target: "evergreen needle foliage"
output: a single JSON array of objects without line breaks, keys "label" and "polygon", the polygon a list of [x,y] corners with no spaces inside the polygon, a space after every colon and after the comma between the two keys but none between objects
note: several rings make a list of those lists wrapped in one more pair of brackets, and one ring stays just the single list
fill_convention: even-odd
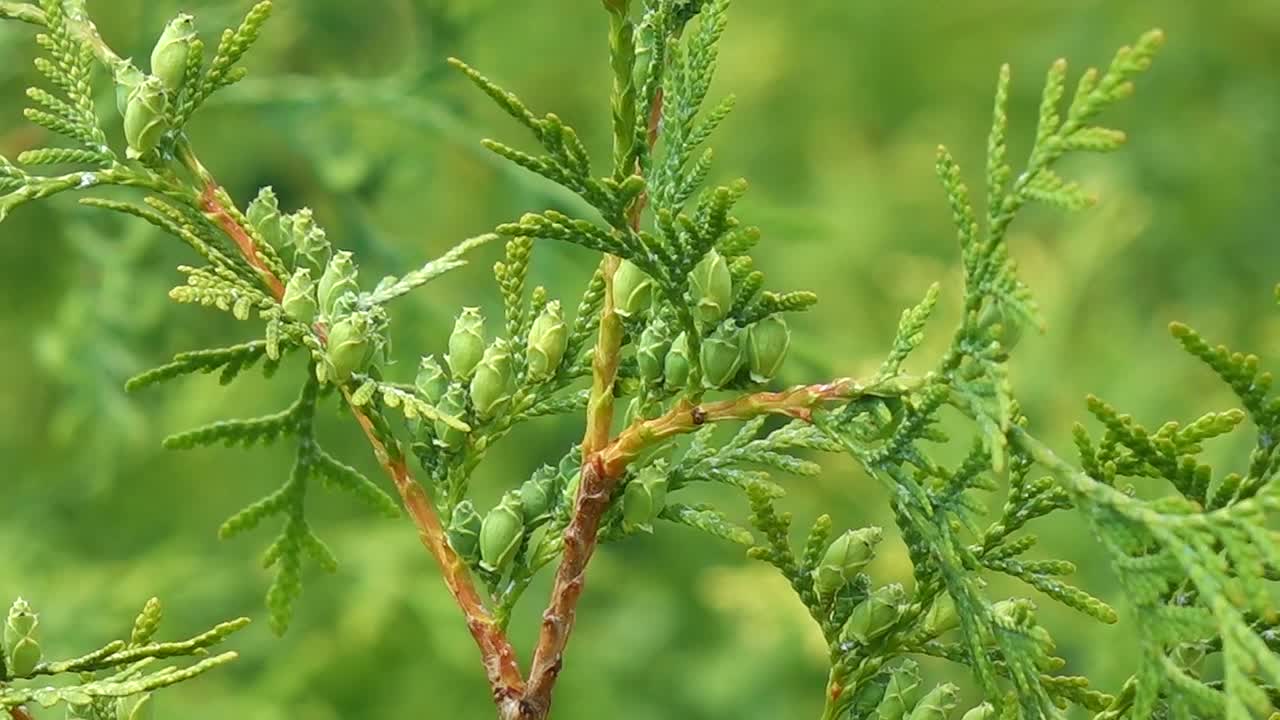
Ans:
[{"label": "evergreen needle foliage", "polygon": [[[456,69],[514,120],[521,137],[482,142],[490,152],[582,199],[590,213],[533,210],[403,275],[365,283],[353,253],[336,249],[309,209],[283,209],[270,187],[238,206],[200,160],[185,126],[213,94],[245,77],[242,62],[272,11],[261,1],[206,54],[193,18],[181,14],[165,28],[145,69],[116,54],[90,21],[82,0],[42,0],[39,4],[0,2],[0,17],[36,25],[37,67],[48,82],[28,91],[27,119],[51,132],[57,144],[0,160],[0,219],[29,202],[76,192],[84,204],[146,221],[188,246],[193,259],[169,298],[231,314],[249,329],[242,344],[187,351],[125,383],[134,392],[190,375],[214,374],[226,385],[255,367],[298,393],[292,405],[263,417],[223,420],[169,436],[165,448],[287,444],[295,462],[278,486],[225,521],[219,535],[230,539],[269,521],[281,527],[262,560],[276,575],[266,595],[273,630],[285,632],[302,588],[303,559],[333,571],[338,560],[307,522],[308,494],[316,479],[391,519],[407,514],[439,566],[477,644],[501,719],[545,719],[595,547],[684,525],[740,547],[784,576],[828,643],[830,660],[824,719],[1058,718],[1074,706],[1101,720],[1162,717],[1243,720],[1272,713],[1280,676],[1274,582],[1280,563],[1273,523],[1280,406],[1256,357],[1213,346],[1183,324],[1172,335],[1235,392],[1241,406],[1149,429],[1096,397],[1087,402],[1100,430],[1076,429],[1077,460],[1067,460],[1038,440],[1010,381],[1008,361],[1023,331],[1043,324],[1030,290],[1019,278],[1008,228],[1031,202],[1079,211],[1094,199],[1060,169],[1067,155],[1117,151],[1126,135],[1101,123],[1151,63],[1164,38],[1152,31],[1070,84],[1065,60],[1047,71],[1028,158],[1015,165],[1008,145],[1012,73],[999,70],[979,207],[950,151],[938,147],[936,171],[958,235],[965,284],[950,344],[921,374],[905,370],[944,295],[935,284],[907,311],[876,375],[779,389],[773,381],[790,348],[786,317],[817,302],[807,290],[773,289],[750,255],[763,233],[736,213],[747,182],[707,185],[713,154],[707,145],[735,102],[709,99],[729,0],[606,0],[612,149],[599,154],[560,116],[535,110],[481,70],[454,59]],[[34,613],[20,600],[8,615],[0,675],[0,707],[67,703],[74,718],[136,718],[152,691],[193,677],[231,658],[227,653],[175,668],[156,668],[163,659],[201,655],[244,623],[239,620],[178,644],[152,642],[160,606],[148,603],[129,638],[67,662],[41,659]],[[412,377],[387,362],[393,329],[387,304],[466,264],[468,251],[504,239],[506,256],[493,268],[503,317],[463,307],[450,336],[425,351]],[[887,492],[897,530],[845,527],[825,514],[812,522],[802,545],[792,543],[793,516],[779,509],[789,477],[820,474],[812,453],[845,454]],[[1066,667],[1036,609],[1050,601],[1077,610],[1083,621],[1136,623],[1142,662],[1121,687],[1098,688]],[[561,449],[490,508],[481,508],[470,484],[476,470],[522,422],[584,413],[582,443]],[[1089,529],[1103,545],[1128,607],[1115,609],[1072,582],[1072,562],[1030,558],[1032,523],[1051,514]],[[399,499],[321,446],[315,432],[318,403],[333,398],[365,434]],[[580,296],[559,299],[527,282],[537,248],[547,241],[574,244],[602,255]],[[534,579],[554,565],[554,579],[535,650],[522,668],[505,628]],[[1200,460],[1205,441],[1240,430],[1246,423],[1258,440],[1238,473],[1217,472]],[[981,705],[959,709],[959,688],[925,681],[915,659],[926,655],[969,667]],[[909,588],[866,572],[879,545],[894,535],[907,545],[914,577]],[[738,508],[686,499],[696,484],[723,485],[743,498]],[[1000,597],[989,588],[994,575],[1021,581],[1028,597]],[[1164,480],[1164,495],[1148,498],[1129,483],[1138,478]],[[94,92],[111,87],[120,115],[103,112]],[[940,446],[954,443],[967,452],[957,465],[940,461]],[[44,687],[43,676],[78,673],[75,683]],[[959,413],[964,425],[943,433],[943,413]],[[92,195],[110,186],[132,194]]]}]

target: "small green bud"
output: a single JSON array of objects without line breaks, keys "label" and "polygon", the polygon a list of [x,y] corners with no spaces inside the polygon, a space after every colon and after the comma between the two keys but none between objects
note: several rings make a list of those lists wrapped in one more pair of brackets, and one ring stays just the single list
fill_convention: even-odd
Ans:
[{"label": "small green bud", "polygon": [[117,108],[122,118],[126,116],[129,99],[132,91],[146,79],[146,75],[133,64],[131,60],[125,59],[114,67],[113,78],[115,85]]},{"label": "small green bud", "polygon": [[300,322],[309,324],[314,321],[318,309],[315,297],[315,284],[311,277],[310,268],[301,267],[296,270],[287,283],[282,301],[282,305],[286,313],[292,318]]},{"label": "small green bud", "polygon": [[483,520],[480,539],[481,566],[491,572],[500,572],[511,562],[521,542],[524,529],[523,512],[518,494],[509,492],[497,506],[488,513]]},{"label": "small green bud", "polygon": [[622,317],[629,317],[636,313],[644,313],[651,307],[654,293],[653,279],[632,262],[624,260],[613,277],[613,295],[615,311]]},{"label": "small green bud", "polygon": [[296,257],[301,257],[317,268],[326,265],[329,261],[331,250],[326,231],[315,222],[313,211],[309,208],[303,208],[281,219],[281,242],[294,248]]},{"label": "small green bud", "polygon": [[748,361],[752,380],[761,383],[769,381],[777,375],[786,357],[790,342],[790,331],[784,319],[778,315],[772,315],[751,325],[747,330]]},{"label": "small green bud", "polygon": [[151,73],[159,78],[167,89],[174,92],[178,91],[184,81],[192,45],[196,38],[194,19],[191,15],[180,12],[166,27],[153,49],[151,56]]},{"label": "small green bud", "polygon": [[529,332],[527,348],[528,376],[532,382],[542,382],[554,376],[560,365],[568,345],[568,331],[563,318],[560,301],[550,301],[532,324]]},{"label": "small green bud", "polygon": [[652,382],[657,380],[662,376],[665,359],[671,347],[671,339],[669,327],[666,321],[659,317],[648,324],[640,336],[637,352],[637,360],[641,377],[647,381]]},{"label": "small green bud", "polygon": [[346,250],[337,253],[331,258],[320,279],[317,288],[317,295],[321,314],[326,317],[336,316],[340,301],[348,293],[358,294],[359,288],[357,281],[358,270],[352,259],[352,254]]},{"label": "small green bud", "polygon": [[831,543],[814,575],[815,587],[822,596],[830,596],[857,576],[874,557],[876,547],[883,537],[883,530],[878,527],[873,526],[845,532]]},{"label": "small green bud", "polygon": [[561,459],[558,470],[563,488],[563,496],[571,501],[576,498],[577,490],[581,474],[581,458],[580,447],[576,445]]},{"label": "small green bud", "polygon": [[978,321],[979,328],[995,335],[1006,350],[1012,350],[1017,346],[1022,336],[1023,322],[1004,301],[989,297],[984,302]]},{"label": "small green bud", "polygon": [[944,591],[937,595],[925,616],[925,631],[929,637],[936,637],[959,627],[960,622],[954,600],[949,594]]},{"label": "small green bud", "polygon": [[367,313],[357,312],[345,316],[333,325],[329,331],[326,355],[331,371],[331,376],[338,383],[344,383],[356,372],[363,371],[372,360],[374,350],[372,322]]},{"label": "small green bud", "polygon": [[119,698],[115,702],[115,720],[150,720],[154,717],[152,697],[151,693],[145,693]]},{"label": "small green bud", "polygon": [[[1032,600],[1024,598],[1011,598],[992,604],[992,614],[1005,625],[1013,627],[1024,633],[1038,645],[1043,655],[1038,659],[1041,665],[1047,664],[1056,646],[1048,630],[1039,624],[1036,618],[1036,605]],[[989,645],[995,645],[995,638],[985,638]]]},{"label": "small green bud", "polygon": [[681,333],[673,342],[665,358],[664,365],[665,386],[672,390],[683,388],[688,382],[690,368],[688,339],[686,333]]},{"label": "small green bud", "polygon": [[653,522],[665,506],[668,483],[668,470],[665,463],[658,461],[642,470],[625,488],[623,499],[623,526],[628,531],[642,530],[651,531]]},{"label": "small green bud", "polygon": [[477,308],[464,308],[456,320],[454,328],[448,342],[449,349],[446,359],[453,377],[459,380],[469,379],[485,353],[484,319]]},{"label": "small green bud", "polygon": [[432,405],[438,405],[449,387],[449,380],[444,371],[434,357],[429,355],[422,358],[419,371],[415,380],[415,387],[419,394]]},{"label": "small green bud", "polygon": [[283,241],[283,234],[282,217],[276,195],[271,187],[263,187],[255,198],[249,205],[246,212],[246,217],[249,222],[266,243],[274,247],[280,247]]},{"label": "small green bud", "polygon": [[726,316],[731,308],[733,300],[732,278],[727,262],[714,248],[697,264],[690,275],[691,287],[697,306],[697,314],[705,326],[713,326]]},{"label": "small green bud", "polygon": [[470,500],[463,500],[456,505],[453,511],[447,533],[450,545],[458,555],[471,562],[476,562],[479,558],[479,545],[482,526],[482,520]]},{"label": "small green bud", "polygon": [[711,336],[704,339],[701,346],[701,356],[704,385],[710,388],[722,388],[732,382],[741,368],[743,360],[743,335],[735,323],[729,322]]},{"label": "small green bud", "polygon": [[3,649],[10,677],[24,677],[30,674],[43,658],[42,650],[38,640],[38,631],[39,623],[38,616],[24,599],[18,598],[11,607],[8,613],[3,632]]},{"label": "small green bud", "polygon": [[154,149],[159,143],[168,128],[166,91],[160,80],[154,77],[147,77],[130,91],[124,119],[124,130],[128,146],[125,154],[131,159],[137,159]]},{"label": "small green bud", "polygon": [[922,698],[909,715],[907,720],[946,720],[952,710],[956,707],[958,700],[958,687],[950,683],[945,683],[937,686]]},{"label": "small green bud", "polygon": [[921,682],[918,663],[908,658],[893,669],[883,697],[876,709],[876,720],[901,720],[915,705],[918,698]]},{"label": "small green bud", "polygon": [[481,417],[490,417],[498,413],[501,408],[510,398],[510,387],[512,376],[512,360],[505,341],[499,339],[486,349],[470,383],[470,395],[473,406]]},{"label": "small green bud", "polygon": [[864,645],[868,644],[892,627],[899,617],[905,600],[905,591],[900,584],[895,583],[878,588],[853,610],[843,629],[843,636],[848,639],[853,639]]},{"label": "small green bud", "polygon": [[997,720],[998,715],[993,705],[984,702],[965,713],[961,720]]},{"label": "small green bud", "polygon": [[531,524],[543,516],[547,511],[550,505],[555,471],[548,467],[543,472],[539,472],[521,485],[519,492],[524,521],[526,525]]},{"label": "small green bud", "polygon": [[[464,415],[466,410],[466,391],[460,384],[452,384],[437,405],[437,409],[443,414],[460,420]],[[467,433],[441,420],[435,420],[436,443],[440,446],[450,450],[459,450],[465,442]]]}]

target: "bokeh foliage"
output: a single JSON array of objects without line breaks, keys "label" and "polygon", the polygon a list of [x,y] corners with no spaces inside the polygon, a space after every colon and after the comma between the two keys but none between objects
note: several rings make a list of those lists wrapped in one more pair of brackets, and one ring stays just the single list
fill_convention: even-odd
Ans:
[{"label": "bokeh foliage", "polygon": [[[1226,391],[1167,337],[1168,320],[1185,320],[1231,346],[1266,351],[1278,345],[1280,327],[1267,302],[1276,277],[1275,188],[1280,176],[1279,10],[1264,3],[983,3],[943,8],[930,3],[772,3],[737,0],[716,90],[736,93],[739,107],[721,130],[713,181],[746,175],[754,186],[739,211],[773,237],[759,257],[779,286],[813,287],[824,301],[796,324],[791,381],[872,372],[903,308],[941,275],[946,299],[956,297],[961,279],[948,214],[933,177],[933,147],[945,141],[964,167],[980,167],[993,73],[1002,61],[1013,64],[1014,153],[1027,146],[1042,68],[1055,56],[1097,64],[1142,28],[1162,25],[1172,41],[1135,102],[1113,116],[1137,138],[1117,156],[1077,161],[1071,173],[1103,196],[1098,209],[1069,218],[1036,210],[1013,230],[1012,242],[1051,331],[1026,340],[1012,367],[1028,417],[1062,450],[1090,391],[1150,422],[1232,406]],[[184,259],[170,244],[66,202],[18,212],[0,231],[0,366],[11,379],[0,405],[0,456],[5,462],[0,590],[27,595],[61,628],[69,651],[122,633],[96,624],[125,617],[152,593],[166,597],[174,632],[208,626],[230,614],[260,615],[261,585],[247,548],[214,540],[220,521],[287,471],[288,453],[158,452],[165,429],[286,404],[249,381],[228,393],[206,378],[190,379],[161,394],[123,398],[123,379],[178,350],[238,340],[231,321],[162,304],[170,267]],[[595,5],[434,0],[286,3],[250,64],[254,76],[219,100],[192,128],[209,163],[238,199],[270,183],[288,206],[310,205],[342,245],[358,250],[371,276],[406,268],[526,210],[576,202],[488,158],[477,140],[507,134],[507,122],[443,64],[446,55],[461,54],[538,107],[554,107],[601,153],[609,146],[608,115],[598,101],[608,84],[602,23]],[[603,706],[629,718],[815,716],[823,666],[821,638],[796,642],[812,630],[782,581],[732,548],[677,530],[605,549],[594,566],[556,717],[591,717]],[[345,562],[336,576],[313,576],[290,635],[275,641],[260,622],[240,635],[241,662],[165,698],[186,717],[393,717],[426,707],[442,716],[485,717],[491,710],[464,627],[409,527],[320,501],[312,518]],[[491,318],[500,315],[496,288],[478,294],[480,271],[458,273],[396,309],[399,349],[437,351],[458,305],[482,303]],[[804,517],[828,510],[851,525],[888,522],[883,496],[846,461],[806,487],[790,480],[788,506]],[[1124,627],[1101,629],[1047,603],[1046,617],[1073,669],[1119,684],[1133,663]],[[0,118],[0,151],[10,156],[43,140],[20,118],[21,89],[32,83],[25,28],[0,24]],[[549,421],[526,427],[479,479],[493,496],[547,458],[539,448],[569,446],[576,426]],[[177,3],[112,0],[101,30],[120,51],[143,56]],[[1070,552],[1086,588],[1107,599],[1119,592],[1097,549],[1078,525],[1048,525],[1041,544]],[[590,273],[592,258],[565,245],[540,245],[530,282],[576,289]],[[368,457],[357,435],[324,407],[317,431],[347,458]],[[211,27],[232,24],[250,3],[208,1],[183,4]],[[879,577],[909,576],[904,547],[886,542],[875,569]],[[526,640],[535,628],[535,602],[513,621],[517,636]],[[1217,445],[1209,457],[1245,457],[1248,448]],[[953,320],[957,303],[944,300],[937,324]]]}]

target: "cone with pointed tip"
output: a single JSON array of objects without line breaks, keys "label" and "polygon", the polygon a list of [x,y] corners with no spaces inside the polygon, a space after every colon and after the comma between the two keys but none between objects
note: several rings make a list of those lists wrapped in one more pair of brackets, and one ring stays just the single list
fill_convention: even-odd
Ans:
[{"label": "cone with pointed tip", "polygon": [[925,616],[924,627],[925,633],[930,637],[935,637],[959,627],[960,622],[954,600],[949,594],[944,591],[937,595]]},{"label": "cone with pointed tip", "polygon": [[900,720],[914,707],[919,696],[921,681],[918,662],[908,659],[892,669],[883,697],[876,709],[875,720]]},{"label": "cone with pointed tip", "polygon": [[447,533],[450,545],[458,555],[473,563],[479,560],[479,542],[482,525],[482,519],[476,511],[473,504],[470,500],[463,500],[456,505],[452,514]]},{"label": "cone with pointed tip", "polygon": [[287,283],[281,304],[286,313],[293,319],[306,324],[313,322],[318,312],[318,305],[316,299],[315,284],[311,277],[311,272],[309,268],[301,267],[296,270]]},{"label": "cone with pointed tip", "polygon": [[160,79],[168,91],[177,92],[183,84],[188,66],[188,60],[197,36],[193,16],[186,13],[181,13],[169,22],[153,49],[150,57],[152,74]]},{"label": "cone with pointed tip", "polygon": [[38,640],[39,617],[24,599],[18,598],[13,604],[8,612],[3,631],[3,648],[9,677],[25,677],[33,671],[43,657],[42,650]]},{"label": "cone with pointed tip", "polygon": [[704,339],[701,345],[701,357],[704,385],[709,388],[721,388],[730,384],[736,377],[743,364],[743,334],[734,322],[730,321],[709,337]]},{"label": "cone with pointed tip", "polygon": [[148,77],[130,90],[123,124],[128,147],[126,153],[128,158],[137,159],[155,149],[168,129],[168,102],[164,86],[158,78]]},{"label": "cone with pointed tip", "polygon": [[481,566],[491,572],[501,572],[513,559],[522,539],[524,528],[524,515],[518,493],[509,492],[503,498],[483,519],[480,540]]},{"label": "cone with pointed tip", "polygon": [[652,278],[632,262],[623,260],[613,278],[613,295],[615,311],[622,317],[630,317],[635,314],[645,312],[651,307],[654,293],[654,284]]},{"label": "cone with pointed tip", "polygon": [[317,295],[320,312],[323,316],[331,318],[338,314],[340,301],[348,294],[359,294],[358,269],[352,259],[352,253],[344,250],[333,255],[320,278],[317,288]]},{"label": "cone with pointed tip", "polygon": [[249,223],[265,242],[272,246],[277,248],[281,247],[283,239],[282,216],[279,206],[277,197],[272,188],[268,186],[260,189],[259,193],[246,209],[246,217]]},{"label": "cone with pointed tip", "polygon": [[[436,406],[441,414],[460,420],[466,412],[466,390],[459,384],[452,384]],[[436,444],[441,447],[455,451],[461,448],[466,440],[467,433],[441,419],[437,419],[434,424],[436,436]]]},{"label": "cone with pointed tip", "polygon": [[458,317],[448,342],[449,349],[446,360],[453,377],[458,380],[468,380],[485,354],[484,319],[477,307],[465,307]]},{"label": "cone with pointed tip", "polygon": [[712,327],[727,315],[732,305],[733,297],[732,278],[727,262],[714,248],[698,263],[690,274],[691,290],[697,306],[697,315],[705,326]]},{"label": "cone with pointed tip", "polygon": [[623,527],[629,531],[651,531],[653,522],[665,506],[668,483],[668,476],[666,464],[660,461],[643,469],[626,487],[623,498]]},{"label": "cone with pointed tip", "polygon": [[540,472],[523,483],[519,489],[519,495],[525,523],[530,525],[543,517],[549,508],[555,477],[551,472]]},{"label": "cone with pointed tip", "polygon": [[115,65],[113,71],[117,108],[122,118],[126,116],[129,101],[132,91],[146,79],[146,75],[130,61],[126,59]]},{"label": "cone with pointed tip", "polygon": [[908,716],[908,720],[946,720],[958,702],[958,687],[950,683],[945,683],[937,686],[922,698]]},{"label": "cone with pointed tip", "polygon": [[636,357],[641,378],[649,382],[657,381],[662,376],[665,359],[672,343],[668,323],[659,316],[646,326],[639,339]]},{"label": "cone with pointed tip", "polygon": [[542,382],[553,377],[558,370],[568,345],[568,331],[564,321],[560,301],[550,301],[532,324],[529,333],[527,349],[528,377],[533,382]]},{"label": "cone with pointed tip", "polygon": [[487,418],[496,415],[510,399],[510,387],[512,376],[512,361],[505,340],[498,340],[486,349],[471,379],[469,388],[472,403],[479,416]]},{"label": "cone with pointed tip", "polygon": [[759,383],[767,382],[777,375],[787,355],[791,338],[789,329],[784,319],[779,315],[771,315],[749,326],[747,330],[747,355],[752,380]]},{"label": "cone with pointed tip", "polygon": [[898,619],[906,598],[904,589],[900,584],[894,583],[877,588],[861,603],[855,607],[843,629],[842,636],[847,639],[855,640],[864,645],[868,644],[891,628]]},{"label": "cone with pointed tip", "polygon": [[682,332],[673,342],[665,358],[664,367],[665,387],[674,390],[687,386],[690,370],[688,337]]},{"label": "cone with pointed tip", "polygon": [[330,328],[326,350],[326,355],[331,371],[330,376],[339,383],[345,383],[355,373],[365,370],[373,358],[374,349],[372,320],[366,312],[356,312],[343,317]]},{"label": "cone with pointed tip", "polygon": [[992,704],[984,702],[965,713],[961,720],[997,720],[998,714]]},{"label": "cone with pointed tip", "polygon": [[832,542],[825,553],[820,565],[814,572],[815,587],[821,595],[827,598],[856,577],[874,557],[876,547],[883,537],[883,530],[878,527],[872,526],[846,532]]},{"label": "cone with pointed tip", "polygon": [[419,370],[415,380],[415,390],[432,405],[438,405],[449,387],[449,379],[440,365],[435,359],[433,355],[429,355],[422,358]]}]

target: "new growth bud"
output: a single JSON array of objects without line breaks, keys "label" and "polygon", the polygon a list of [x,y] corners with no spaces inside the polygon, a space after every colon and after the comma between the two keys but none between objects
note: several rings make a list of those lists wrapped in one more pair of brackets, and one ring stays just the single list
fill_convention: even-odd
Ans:
[{"label": "new growth bud", "polygon": [[497,340],[485,350],[481,361],[477,366],[470,383],[470,395],[473,406],[481,417],[490,417],[498,413],[510,398],[510,387],[512,376],[512,361],[505,340]]},{"label": "new growth bud", "polygon": [[311,272],[309,268],[302,267],[297,269],[287,282],[284,295],[281,304],[286,313],[293,319],[306,324],[313,322],[317,314],[318,307],[316,297],[315,284],[311,277]]},{"label": "new growth bud", "polygon": [[166,92],[161,81],[154,77],[147,77],[130,90],[124,118],[124,130],[128,146],[125,154],[131,159],[137,159],[156,148],[168,128],[167,112],[168,106]]},{"label": "new growth bud", "polygon": [[438,405],[449,387],[449,380],[442,368],[433,356],[424,356],[421,361],[420,368],[415,380],[415,388],[431,405]]},{"label": "new growth bud", "polygon": [[160,79],[167,90],[175,92],[180,89],[186,74],[189,56],[196,37],[194,18],[187,13],[181,13],[169,22],[153,49],[151,56],[151,73]]},{"label": "new growth bud", "polygon": [[483,520],[480,539],[481,566],[491,572],[500,572],[511,562],[521,542],[524,529],[524,515],[518,493],[507,493],[498,505],[487,514]]},{"label": "new growth bud", "polygon": [[342,298],[348,294],[358,295],[359,289],[357,280],[358,270],[352,259],[352,254],[346,250],[337,253],[331,258],[318,283],[317,291],[320,313],[326,317],[334,317],[338,312]]},{"label": "new growth bud", "polygon": [[668,483],[668,468],[664,462],[658,461],[642,470],[625,488],[623,499],[623,526],[628,532],[638,530],[652,531],[652,523],[665,506]]},{"label": "new growth bud", "polygon": [[446,359],[453,377],[459,380],[469,379],[485,354],[484,319],[477,308],[464,308],[456,320],[454,328],[448,342],[449,349]]},{"label": "new growth bud", "polygon": [[568,331],[563,319],[560,301],[550,301],[532,324],[529,333],[527,349],[528,377],[532,382],[541,382],[547,380],[554,376],[560,365],[568,345]]},{"label": "new growth bud", "polygon": [[653,279],[632,262],[623,260],[613,278],[613,295],[615,312],[624,317],[629,317],[637,313],[644,313],[651,307],[654,293]]},{"label": "new growth bud", "polygon": [[747,333],[747,352],[751,379],[755,382],[763,383],[773,379],[779,372],[788,352],[791,337],[789,329],[784,319],[778,315],[772,315],[749,326]]},{"label": "new growth bud", "polygon": [[695,267],[690,275],[691,289],[697,305],[697,315],[705,326],[712,327],[728,314],[733,300],[732,278],[727,262],[716,250],[712,249]]},{"label": "new growth bud", "polygon": [[25,600],[18,598],[11,607],[8,613],[3,631],[3,649],[10,677],[24,677],[30,674],[41,661],[43,654],[38,639],[39,620],[37,615]]},{"label": "new growth bud", "polygon": [[834,593],[857,576],[874,557],[876,545],[881,541],[884,532],[878,527],[872,526],[846,532],[835,540],[828,548],[821,563],[814,573],[815,587],[821,595],[828,596]]},{"label": "new growth bud", "polygon": [[482,528],[482,520],[470,500],[463,500],[456,505],[453,511],[447,532],[450,546],[462,557],[470,562],[475,562],[479,560],[479,541]]}]

